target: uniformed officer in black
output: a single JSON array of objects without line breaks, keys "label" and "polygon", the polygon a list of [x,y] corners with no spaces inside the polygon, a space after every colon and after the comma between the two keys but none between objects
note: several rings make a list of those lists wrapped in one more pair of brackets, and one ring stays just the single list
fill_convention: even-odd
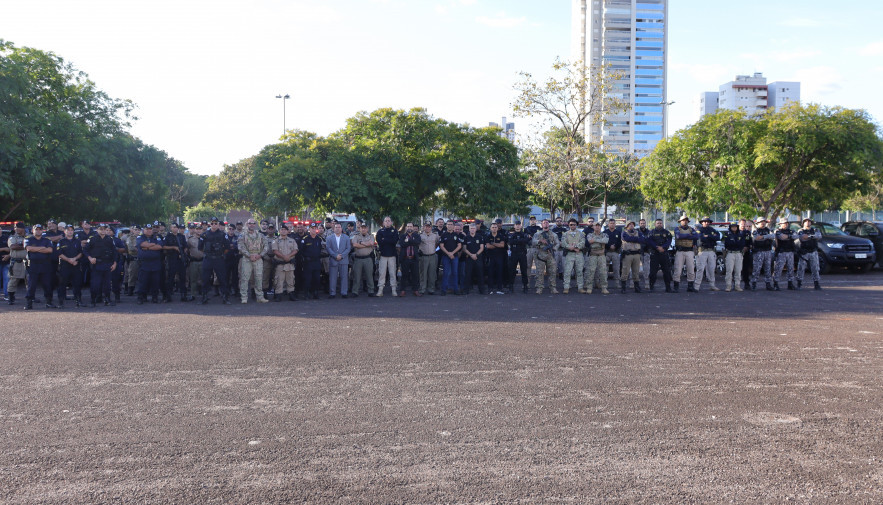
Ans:
[{"label": "uniformed officer in black", "polygon": [[656,219],[654,229],[649,231],[646,235],[650,256],[649,291],[653,291],[658,271],[662,270],[666,293],[672,293],[671,285],[672,279],[672,269],[669,250],[671,246],[673,236],[664,226],[663,219]]},{"label": "uniformed officer in black", "polygon": [[108,236],[112,239],[115,248],[118,254],[117,259],[117,268],[111,273],[111,289],[116,303],[120,302],[121,291],[125,272],[125,265],[127,253],[127,248],[124,240],[116,235],[116,231],[109,225],[107,231]]},{"label": "uniformed officer in black", "polygon": [[524,294],[528,293],[529,285],[529,270],[527,258],[527,252],[530,245],[532,236],[522,229],[522,224],[520,220],[515,220],[513,229],[508,232],[508,243],[510,252],[508,270],[508,279],[510,292],[514,292],[514,284],[516,268],[520,268]]},{"label": "uniformed officer in black", "polygon": [[464,250],[465,272],[463,292],[468,295],[472,289],[473,283],[473,277],[477,276],[478,294],[484,294],[484,265],[485,245],[487,237],[479,231],[477,226],[473,224],[465,235],[463,247]]},{"label": "uniformed officer in black", "polygon": [[205,255],[202,267],[202,277],[203,291],[202,304],[208,304],[208,289],[212,284],[212,274],[217,279],[223,303],[230,306],[225,257],[226,252],[230,249],[229,239],[226,233],[219,228],[219,221],[218,217],[212,217],[210,230],[202,235],[199,245],[199,250],[203,251]]},{"label": "uniformed officer in black", "polygon": [[63,238],[64,234],[63,230],[59,230],[56,221],[48,218],[46,228],[44,231],[43,236],[49,239],[52,243],[55,249],[51,263],[51,267],[53,271],[51,276],[52,280],[52,288],[53,292],[57,290],[57,286],[58,278],[57,274],[58,268],[58,254],[57,245],[61,238]]},{"label": "uniformed officer in black", "polygon": [[298,256],[303,256],[304,280],[304,298],[307,299],[311,297],[314,299],[319,299],[318,291],[320,287],[321,258],[323,247],[323,242],[319,234],[317,223],[311,223],[308,234],[304,237],[298,245],[299,251]]},{"label": "uniformed officer in black", "polygon": [[43,227],[40,223],[33,226],[33,235],[26,238],[24,244],[28,259],[28,265],[27,272],[28,278],[25,310],[31,310],[38,285],[42,286],[44,293],[47,308],[57,308],[52,302],[52,283],[51,278],[54,272],[51,264],[54,254],[54,244],[47,238],[42,236]]},{"label": "uniformed officer in black", "polygon": [[[83,220],[81,223],[81,229],[75,233],[75,238],[81,241],[81,247],[85,249],[88,240],[92,237],[97,235],[97,231],[91,228],[91,223],[87,220]],[[90,266],[88,261],[80,262],[81,273],[83,277],[82,282],[83,285],[88,285],[90,276]]]},{"label": "uniformed officer in black", "polygon": [[177,291],[180,295],[181,302],[187,301],[186,270],[186,266],[185,262],[187,246],[185,237],[181,231],[181,227],[176,223],[170,223],[169,228],[169,232],[166,237],[163,244],[163,250],[167,267],[166,289],[164,293],[164,301],[168,302],[172,301],[172,295]]},{"label": "uniformed officer in black", "polygon": [[489,274],[488,277],[488,290],[493,291],[497,294],[505,294],[502,290],[504,283],[509,284],[505,280],[506,271],[507,249],[507,234],[502,230],[501,223],[494,222],[491,226],[490,232],[485,235],[485,248],[488,259]]},{"label": "uniformed officer in black", "polygon": [[74,238],[74,229],[73,225],[67,225],[64,232],[64,237],[58,241],[57,252],[59,264],[57,293],[58,299],[58,307],[63,308],[65,303],[67,286],[69,283],[72,287],[76,307],[82,307],[82,277],[79,263],[84,260],[83,255],[83,251],[79,240]]},{"label": "uniformed officer in black", "polygon": [[137,303],[142,304],[146,299],[147,293],[151,295],[152,303],[158,303],[158,294],[162,280],[160,266],[162,258],[162,240],[154,234],[153,224],[149,223],[142,228],[142,234],[136,239],[137,259],[139,263],[137,285],[136,284]]},{"label": "uniformed officer in black", "polygon": [[102,224],[98,226],[98,235],[90,238],[84,251],[91,268],[90,296],[91,300],[90,307],[95,307],[99,298],[103,299],[105,305],[115,306],[115,302],[111,298],[111,276],[117,267],[117,258],[118,254],[111,237],[107,235],[107,226]]}]

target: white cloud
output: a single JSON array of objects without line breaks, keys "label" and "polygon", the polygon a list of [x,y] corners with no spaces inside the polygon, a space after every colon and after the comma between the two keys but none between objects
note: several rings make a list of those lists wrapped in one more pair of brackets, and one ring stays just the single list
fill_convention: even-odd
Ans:
[{"label": "white cloud", "polygon": [[859,49],[859,53],[866,56],[879,56],[883,55],[883,41],[873,43],[869,44]]},{"label": "white cloud", "polygon": [[818,97],[833,94],[842,89],[844,80],[838,70],[833,67],[827,66],[818,66],[800,69],[794,72],[795,80],[801,83],[801,101],[812,101]]},{"label": "white cloud", "polygon": [[503,12],[499,12],[495,17],[481,16],[476,18],[477,23],[496,28],[513,28],[526,23],[527,19],[525,16],[519,17],[512,17],[508,16]]},{"label": "white cloud", "polygon": [[789,18],[779,23],[780,25],[790,27],[817,27],[822,26],[822,22],[814,19],[806,18]]}]

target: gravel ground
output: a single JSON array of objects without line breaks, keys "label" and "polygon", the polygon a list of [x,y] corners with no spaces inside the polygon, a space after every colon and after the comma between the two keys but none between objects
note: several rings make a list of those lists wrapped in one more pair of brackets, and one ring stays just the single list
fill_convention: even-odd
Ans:
[{"label": "gravel ground", "polygon": [[624,504],[883,503],[883,271],[862,275],[840,273],[823,277],[824,291],[678,294],[510,295],[341,299],[224,306],[174,303],[138,306],[128,297],[117,308],[21,311],[21,307],[0,306],[0,454],[0,503],[620,503]]}]

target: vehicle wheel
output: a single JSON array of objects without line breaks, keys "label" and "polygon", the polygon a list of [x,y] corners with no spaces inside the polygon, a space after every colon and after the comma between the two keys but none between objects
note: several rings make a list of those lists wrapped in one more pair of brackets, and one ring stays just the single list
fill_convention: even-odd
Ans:
[{"label": "vehicle wheel", "polygon": [[726,265],[725,260],[723,255],[716,255],[716,262],[715,269],[718,275],[725,275],[726,271]]},{"label": "vehicle wheel", "polygon": [[820,252],[818,256],[819,266],[819,273],[823,275],[830,273],[831,269],[831,266],[826,257]]}]

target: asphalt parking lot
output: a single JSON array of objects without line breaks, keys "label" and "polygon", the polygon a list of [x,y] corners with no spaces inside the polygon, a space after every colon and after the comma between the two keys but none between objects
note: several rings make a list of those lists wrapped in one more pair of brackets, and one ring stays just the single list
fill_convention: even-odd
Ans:
[{"label": "asphalt parking lot", "polygon": [[341,299],[224,306],[215,299],[208,305],[175,303],[137,306],[131,297],[115,308],[22,311],[20,306],[0,306],[0,454],[0,502],[5,503],[663,503],[752,503],[883,504],[883,271],[866,274],[838,273],[822,277],[823,291],[669,294],[511,295]]}]

